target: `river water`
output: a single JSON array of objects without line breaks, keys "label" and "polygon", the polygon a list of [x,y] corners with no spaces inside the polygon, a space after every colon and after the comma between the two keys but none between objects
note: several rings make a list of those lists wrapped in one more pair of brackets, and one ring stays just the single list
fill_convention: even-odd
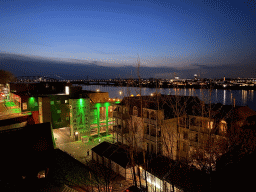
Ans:
[{"label": "river water", "polygon": [[212,90],[204,89],[196,89],[188,88],[190,89],[170,88],[160,88],[156,90],[156,88],[144,88],[146,87],[140,89],[136,87],[118,87],[114,86],[94,85],[82,85],[82,90],[89,90],[96,91],[98,90],[102,92],[108,92],[110,98],[117,98],[121,99],[126,96],[133,95],[138,95],[141,91],[141,95],[149,95],[157,91],[162,94],[171,95],[199,96],[198,97],[207,103],[214,103],[221,103],[225,105],[232,105],[235,99],[235,105],[240,106],[247,106],[256,111],[256,95],[254,94],[254,90],[230,90],[216,89]]}]

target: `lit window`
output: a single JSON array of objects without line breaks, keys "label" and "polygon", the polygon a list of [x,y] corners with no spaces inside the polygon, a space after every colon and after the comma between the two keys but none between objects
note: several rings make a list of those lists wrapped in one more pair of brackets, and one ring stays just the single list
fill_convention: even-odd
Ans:
[{"label": "lit window", "polygon": [[68,103],[68,100],[65,100],[65,103]]},{"label": "lit window", "polygon": [[220,124],[220,128],[221,132],[226,133],[227,129],[227,125],[226,121],[222,120]]},{"label": "lit window", "polygon": [[65,86],[65,94],[68,95],[69,95],[69,87],[67,86]]},{"label": "lit window", "polygon": [[50,101],[50,104],[53,105],[54,105],[54,101]]},{"label": "lit window", "polygon": [[61,111],[62,110],[57,110],[57,114],[58,112],[60,115]]},{"label": "lit window", "polygon": [[208,128],[212,129],[213,127],[213,122],[211,121],[212,122],[208,122]]},{"label": "lit window", "polygon": [[27,110],[27,103],[22,103],[23,110]]}]

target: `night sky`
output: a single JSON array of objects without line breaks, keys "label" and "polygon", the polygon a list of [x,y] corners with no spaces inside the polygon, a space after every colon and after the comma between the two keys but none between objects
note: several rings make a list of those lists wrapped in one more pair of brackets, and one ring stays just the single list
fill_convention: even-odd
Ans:
[{"label": "night sky", "polygon": [[256,24],[255,1],[231,0],[226,1],[212,0],[167,0],[150,0],[138,1],[118,0],[114,1],[106,0],[87,0],[79,1],[75,0],[61,1],[43,0],[45,1],[26,0],[16,1],[1,0],[0,5],[0,52],[44,57],[71,61],[75,59],[90,61],[96,61],[101,65],[108,66],[119,65],[135,65],[138,55],[143,66],[155,66],[182,67],[192,65],[231,65],[255,63],[256,57]]}]

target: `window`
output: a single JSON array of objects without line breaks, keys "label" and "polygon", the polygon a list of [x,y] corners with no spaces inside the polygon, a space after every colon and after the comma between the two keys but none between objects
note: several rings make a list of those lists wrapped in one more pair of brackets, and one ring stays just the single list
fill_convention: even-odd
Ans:
[{"label": "window", "polygon": [[66,117],[66,120],[69,121],[69,117]]},{"label": "window", "polygon": [[198,142],[198,134],[195,134],[195,142]]},{"label": "window", "polygon": [[189,133],[185,132],[183,134],[183,139],[188,139],[188,134]]},{"label": "window", "polygon": [[187,143],[183,143],[183,151],[186,152],[188,147]]},{"label": "window", "polygon": [[158,130],[158,137],[161,137],[161,132],[162,131]]},{"label": "window", "polygon": [[68,100],[65,100],[65,103],[68,103]]},{"label": "window", "polygon": [[137,132],[138,127],[137,122],[134,122],[134,131]]},{"label": "window", "polygon": [[133,115],[138,116],[138,111],[136,106],[134,106],[133,109]]},{"label": "window", "polygon": [[150,114],[152,120],[156,120],[156,117],[155,112],[152,111]]},{"label": "window", "polygon": [[222,133],[226,133],[227,129],[227,125],[226,121],[222,120],[220,123],[220,130]]},{"label": "window", "polygon": [[151,153],[155,153],[154,147],[155,148],[153,144],[151,144]]},{"label": "window", "polygon": [[213,122],[211,121],[209,122],[208,123],[208,128],[213,129]]},{"label": "window", "polygon": [[146,129],[146,134],[150,135],[149,134],[149,124],[147,124]]},{"label": "window", "polygon": [[50,104],[53,105],[54,105],[54,101],[50,101]]},{"label": "window", "polygon": [[214,137],[211,137],[211,143],[213,144],[215,141]]},{"label": "window", "polygon": [[162,153],[162,148],[161,144],[157,144],[158,152],[157,150],[158,155],[161,155]]},{"label": "window", "polygon": [[61,112],[61,110],[57,110],[57,113],[60,114]]},{"label": "window", "polygon": [[185,127],[186,123],[185,118],[179,118],[179,123],[181,127]]},{"label": "window", "polygon": [[191,117],[191,122],[190,122],[192,126],[195,126],[196,124],[196,118],[194,116],[192,119]]},{"label": "window", "polygon": [[27,110],[27,103],[22,103],[23,110]]},{"label": "window", "polygon": [[57,104],[61,104],[61,101],[59,100],[58,99]]}]

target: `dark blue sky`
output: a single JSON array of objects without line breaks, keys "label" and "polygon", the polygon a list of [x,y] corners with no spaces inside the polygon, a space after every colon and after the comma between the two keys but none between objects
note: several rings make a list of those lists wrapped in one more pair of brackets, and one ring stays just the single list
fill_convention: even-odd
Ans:
[{"label": "dark blue sky", "polygon": [[256,55],[256,23],[255,8],[252,12],[249,4],[243,1],[231,0],[226,1],[212,0],[177,0],[173,1],[153,0],[136,1],[120,0],[113,1],[109,0],[85,0],[79,1],[75,0],[61,1],[46,0],[42,1],[28,0],[15,1],[1,0],[0,5],[0,51],[4,52],[64,59],[77,59],[102,62],[103,65],[127,65],[134,64],[139,54],[143,65],[152,66],[168,66],[173,67],[194,64],[243,64],[255,61]]}]

